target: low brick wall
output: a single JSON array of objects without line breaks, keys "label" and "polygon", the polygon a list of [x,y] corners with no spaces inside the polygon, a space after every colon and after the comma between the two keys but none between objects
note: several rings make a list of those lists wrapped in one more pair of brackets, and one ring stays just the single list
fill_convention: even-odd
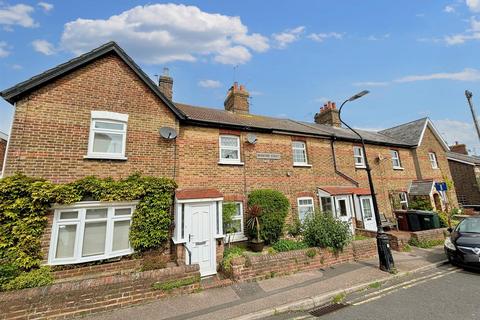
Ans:
[{"label": "low brick wall", "polygon": [[[389,238],[389,243],[392,250],[399,251],[403,251],[405,247],[409,242],[411,238],[417,239],[419,241],[441,240],[445,239],[447,233],[446,228],[442,228],[438,229],[433,229],[413,232],[401,231],[388,231],[386,232]],[[362,229],[356,229],[355,232],[356,234],[374,238],[376,237],[376,232],[366,230]]]},{"label": "low brick wall", "polygon": [[56,282],[64,281],[68,281],[72,278],[80,278],[85,279],[111,275],[122,274],[126,274],[131,273],[137,271],[142,267],[143,259],[132,259],[130,260],[124,260],[107,263],[100,264],[96,265],[84,266],[73,266],[69,268],[62,265],[65,269],[57,268],[57,271],[54,271],[53,275]]},{"label": "low brick wall", "polygon": [[[109,276],[99,278],[58,283],[50,286],[0,293],[0,319],[62,319],[110,310],[142,303],[170,295],[182,293],[190,293],[199,288],[199,282],[200,274],[198,265],[184,266],[175,267],[134,273],[123,275]],[[170,291],[154,290],[152,284],[158,282],[164,282],[183,279],[194,279],[194,283]]]},{"label": "low brick wall", "polygon": [[438,229],[434,229],[421,231],[413,232],[411,234],[412,238],[416,239],[421,242],[425,241],[440,240],[444,240],[446,236],[447,232],[447,228],[442,228]]},{"label": "low brick wall", "polygon": [[[337,264],[370,258],[376,255],[376,244],[375,239],[366,239],[368,240],[355,241],[346,247],[343,251],[336,254],[327,249],[315,248],[291,251],[273,254],[251,255],[239,257],[232,260],[232,271],[230,275],[234,281],[246,281],[257,280],[304,271],[315,270],[328,267]],[[308,254],[310,250],[315,250],[315,256],[309,258]]]}]

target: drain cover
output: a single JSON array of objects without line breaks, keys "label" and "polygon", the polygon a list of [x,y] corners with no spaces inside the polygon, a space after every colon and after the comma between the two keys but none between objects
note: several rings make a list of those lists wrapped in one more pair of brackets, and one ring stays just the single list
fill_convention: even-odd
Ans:
[{"label": "drain cover", "polygon": [[310,314],[316,317],[319,317],[338,310],[348,306],[348,304],[342,303],[334,303],[336,304],[331,304],[323,306],[319,308],[315,309],[310,312]]}]

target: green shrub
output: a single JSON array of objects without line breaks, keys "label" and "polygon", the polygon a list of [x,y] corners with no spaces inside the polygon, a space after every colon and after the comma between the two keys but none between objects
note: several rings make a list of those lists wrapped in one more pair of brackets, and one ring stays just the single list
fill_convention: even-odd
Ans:
[{"label": "green shrub", "polygon": [[290,224],[286,226],[286,228],[287,234],[293,237],[297,237],[303,234],[303,228],[302,224],[298,218],[295,218],[293,222],[293,223]]},{"label": "green shrub", "polygon": [[[252,191],[249,195],[248,200],[248,207],[259,206],[262,210],[262,214],[260,218],[261,237],[267,244],[274,243],[279,239],[282,234],[283,228],[284,230],[285,219],[288,213],[289,207],[288,199],[279,191],[266,189]],[[254,239],[256,236],[252,230],[249,230],[249,236]]]},{"label": "green shrub", "polygon": [[414,197],[414,198],[410,200],[409,207],[409,209],[416,210],[421,210],[432,211],[433,209],[432,205],[431,204],[430,199],[426,198],[418,197]]},{"label": "green shrub", "polygon": [[169,231],[172,225],[171,209],[173,201],[173,196],[176,186],[175,182],[169,179],[152,177],[145,177],[135,174],[123,180],[115,181],[109,178],[105,179],[89,177],[67,184],[54,184],[45,180],[29,177],[19,174],[0,179],[0,261],[4,261],[8,264],[12,264],[21,270],[28,270],[39,267],[42,260],[41,247],[41,238],[47,225],[47,216],[52,203],[68,204],[84,200],[109,201],[123,201],[140,200],[133,215],[130,233],[130,243],[137,252],[161,247],[169,241]]},{"label": "green shrub", "polygon": [[295,250],[304,249],[308,247],[306,243],[298,241],[285,239],[282,239],[278,241],[272,246],[277,252],[283,252]]},{"label": "green shrub", "polygon": [[233,269],[232,268],[231,262],[234,258],[242,256],[245,251],[245,249],[241,247],[235,246],[229,248],[225,248],[223,256],[223,259],[221,264],[224,271],[229,272]]},{"label": "green shrub", "polygon": [[329,248],[336,252],[342,250],[352,240],[351,232],[348,223],[339,220],[330,215],[317,212],[309,218],[307,218],[305,223],[304,240],[308,246],[313,247]]},{"label": "green shrub", "polygon": [[0,288],[7,283],[16,277],[20,274],[20,270],[14,265],[10,263],[3,263],[5,264],[0,264]]},{"label": "green shrub", "polygon": [[52,284],[54,279],[51,272],[51,268],[47,266],[43,266],[37,269],[34,269],[28,272],[23,272],[19,274],[19,275],[2,286],[2,290],[18,290],[26,288],[30,288],[44,286]]},{"label": "green shrub", "polygon": [[408,243],[409,245],[417,247],[426,249],[441,245],[444,243],[444,240],[439,239],[437,240],[428,240],[420,241],[416,238],[411,238]]}]

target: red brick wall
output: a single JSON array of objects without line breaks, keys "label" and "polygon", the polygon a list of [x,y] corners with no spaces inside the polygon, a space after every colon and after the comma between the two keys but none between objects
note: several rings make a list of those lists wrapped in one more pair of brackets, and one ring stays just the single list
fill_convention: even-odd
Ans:
[{"label": "red brick wall", "polygon": [[[143,303],[174,294],[185,293],[190,293],[199,288],[199,265],[191,265],[124,275],[109,276],[100,278],[60,283],[49,286],[8,292],[0,292],[0,319],[62,319],[106,311]],[[188,279],[191,278],[198,279],[193,284],[176,289],[170,292],[152,289],[152,284],[158,282],[164,282],[172,280]]]},{"label": "red brick wall", "polygon": [[[263,279],[276,276],[289,274],[303,271],[316,270],[338,264],[358,260],[368,259],[376,255],[376,239],[366,239],[368,240],[356,241],[346,247],[343,251],[336,254],[327,249],[315,248],[285,252],[274,254],[252,255],[245,257],[240,257],[232,259],[232,269],[231,276],[234,281],[246,281]],[[313,258],[306,255],[309,250],[315,250],[316,254]]]},{"label": "red brick wall", "polygon": [[[66,182],[90,175],[109,176],[116,178],[124,177],[138,171],[151,175],[173,177],[174,163],[174,144],[161,138],[158,131],[161,126],[176,127],[176,119],[171,112],[134,73],[122,60],[112,54],[99,59],[92,63],[48,84],[17,102],[9,147],[6,172],[7,175],[20,171],[28,175],[44,177],[56,182]],[[87,153],[91,114],[92,110],[117,112],[129,114],[126,149],[127,161],[95,160],[83,159]]]},{"label": "red brick wall", "polygon": [[7,141],[0,138],[0,173],[2,172],[3,168],[4,159],[6,155],[6,153]]},{"label": "red brick wall", "polygon": [[480,204],[480,189],[476,177],[475,170],[475,166],[450,160],[449,162],[449,166],[455,186],[455,190],[458,197],[461,197],[465,199],[465,204]]}]

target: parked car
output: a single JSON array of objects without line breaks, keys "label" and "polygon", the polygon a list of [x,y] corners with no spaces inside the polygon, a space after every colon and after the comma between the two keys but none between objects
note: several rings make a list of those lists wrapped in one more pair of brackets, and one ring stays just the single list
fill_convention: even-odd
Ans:
[{"label": "parked car", "polygon": [[454,229],[449,228],[450,236],[445,239],[444,248],[448,259],[451,263],[466,266],[480,268],[480,217],[469,217],[462,220]]}]

